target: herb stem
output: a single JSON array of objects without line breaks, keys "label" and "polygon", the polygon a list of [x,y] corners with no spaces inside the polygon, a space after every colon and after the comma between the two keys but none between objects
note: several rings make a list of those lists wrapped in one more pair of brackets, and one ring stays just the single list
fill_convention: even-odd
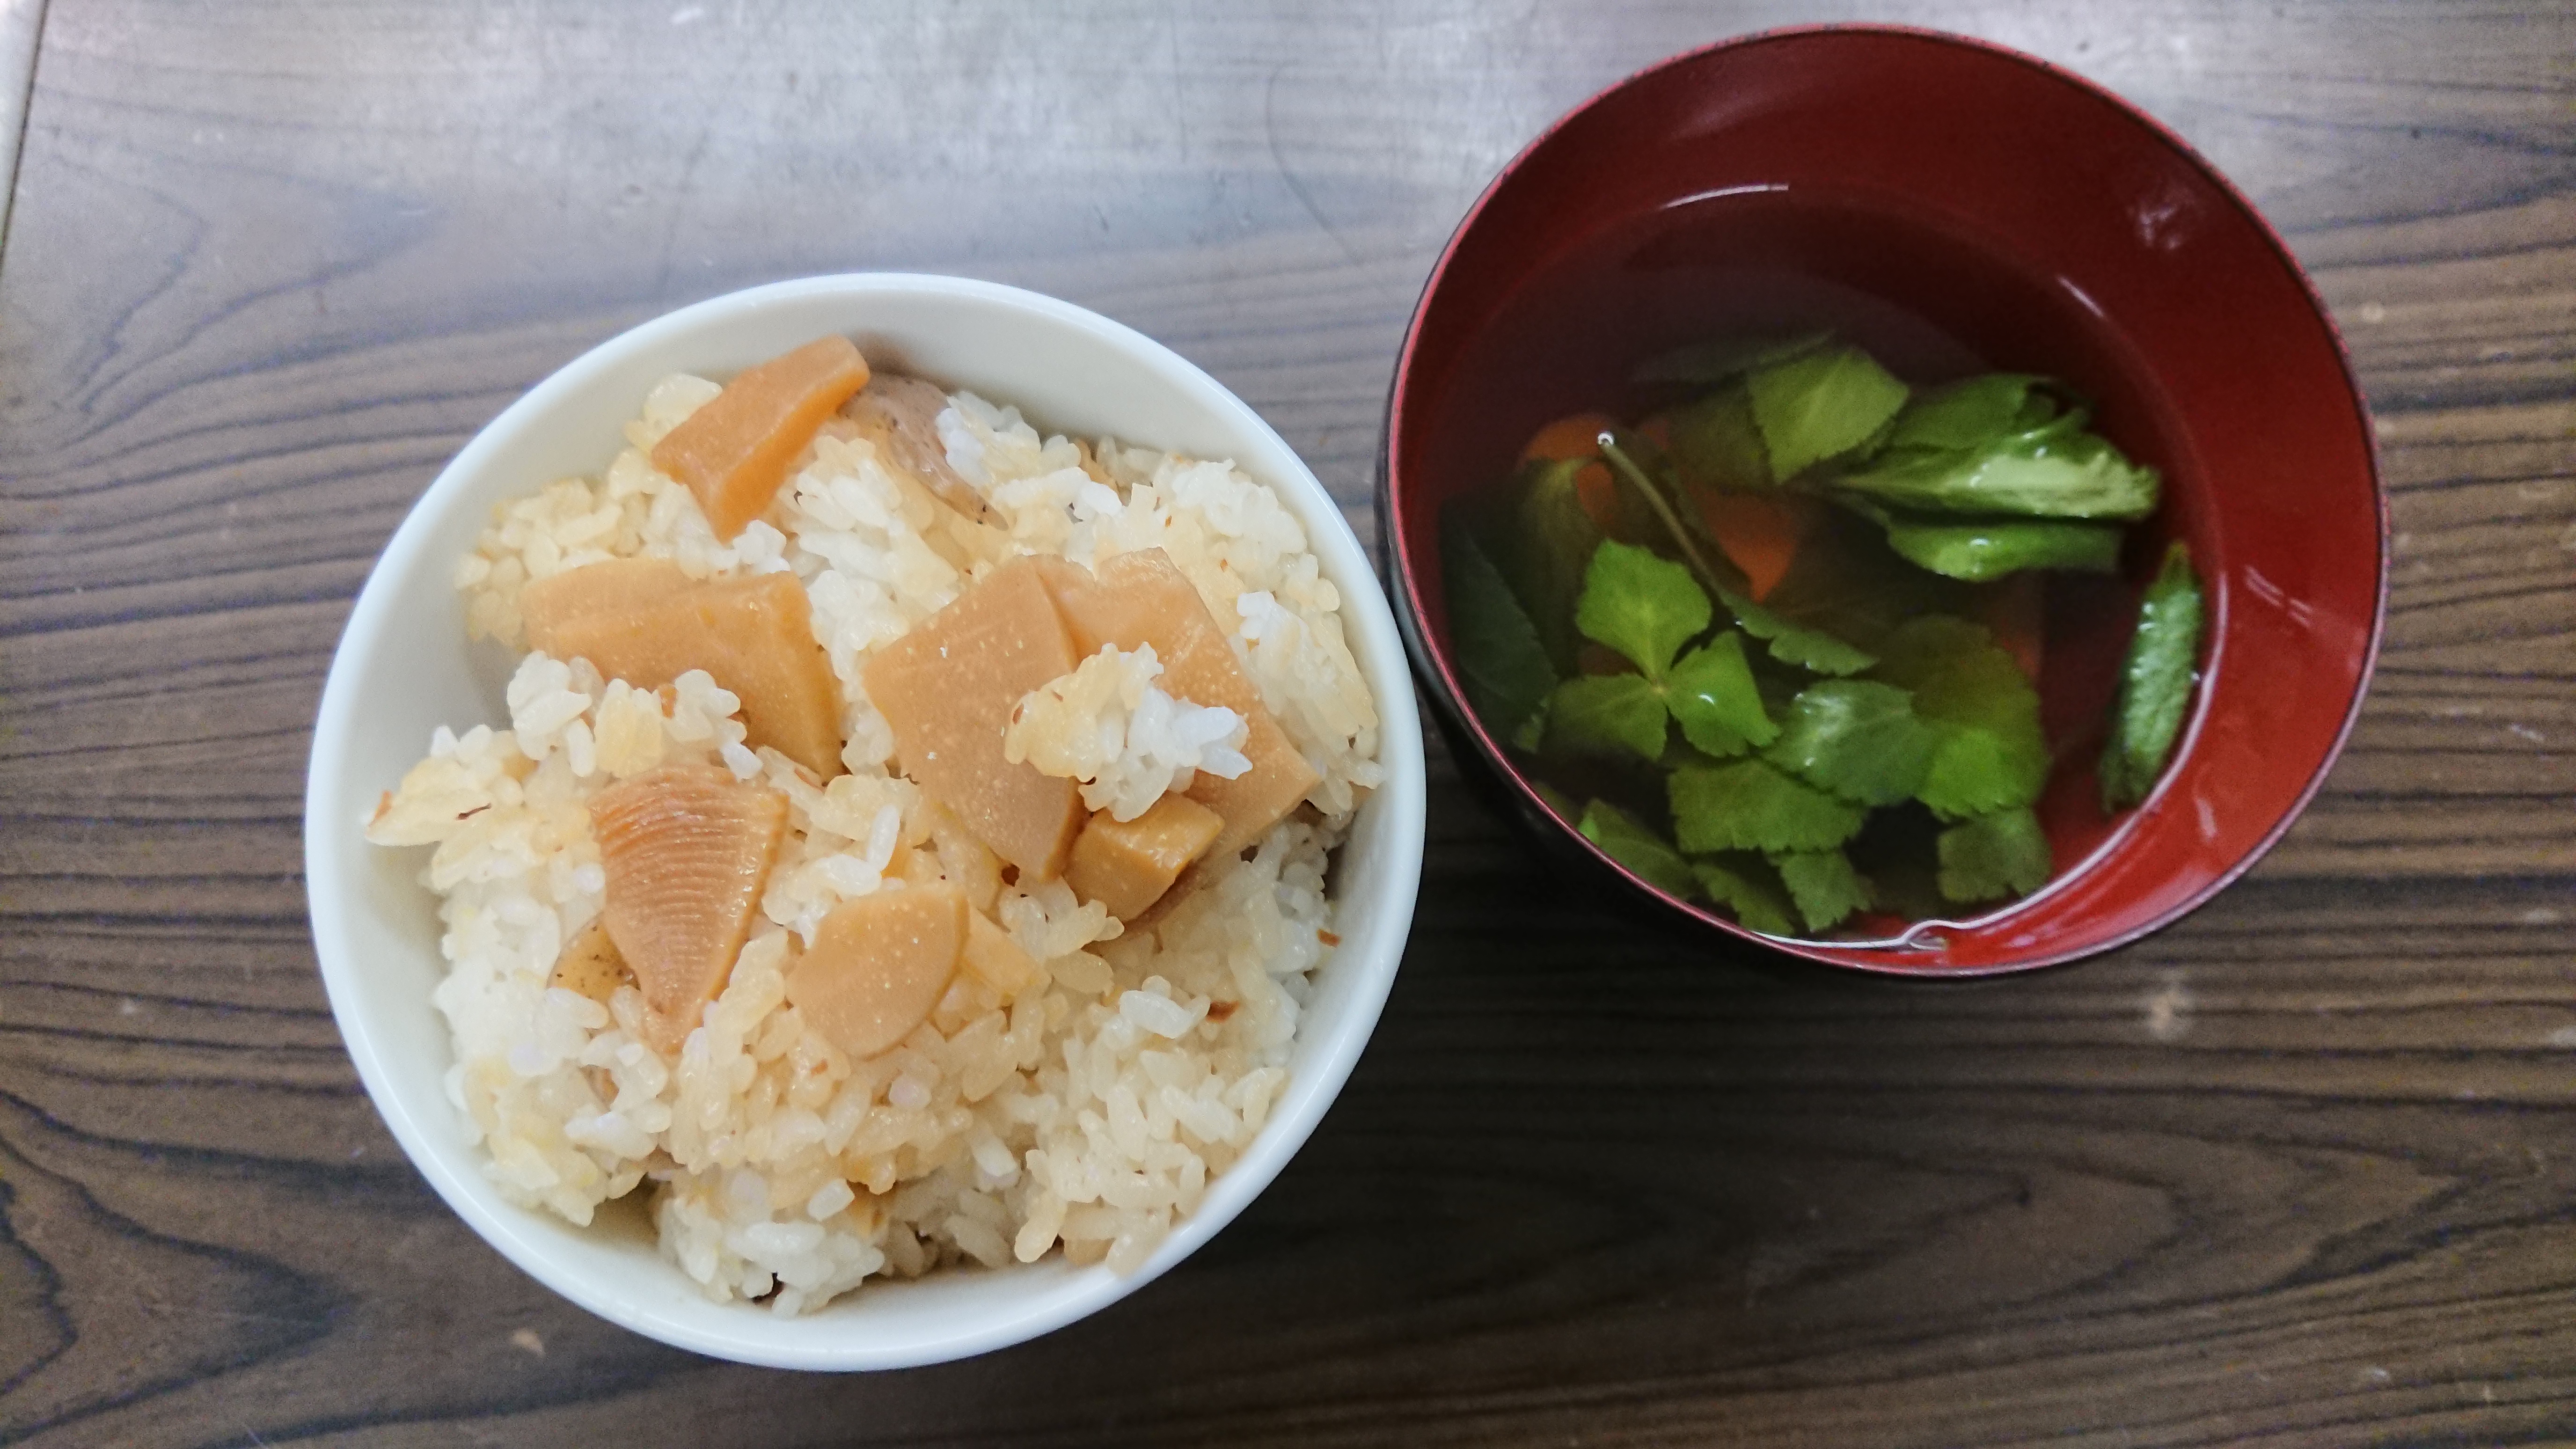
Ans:
[{"label": "herb stem", "polygon": [[1712,595],[1732,592],[1733,588],[1714,568],[1700,550],[1683,523],[1641,468],[1616,442],[1613,433],[1603,431],[1595,440],[1604,457],[1612,466],[1614,474],[1641,496],[1671,536],[1687,563]]}]

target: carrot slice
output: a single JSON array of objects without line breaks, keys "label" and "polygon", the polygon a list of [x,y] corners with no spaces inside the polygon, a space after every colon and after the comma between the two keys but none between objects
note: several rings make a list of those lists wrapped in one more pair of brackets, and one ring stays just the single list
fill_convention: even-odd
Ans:
[{"label": "carrot slice", "polygon": [[[1534,460],[1557,461],[1601,457],[1598,436],[1619,426],[1614,418],[1599,412],[1579,412],[1553,421],[1540,428],[1522,449],[1519,460],[1525,464]],[[1578,470],[1575,481],[1576,499],[1596,528],[1607,534],[1616,534],[1621,512],[1616,483],[1606,464],[1593,464]]]},{"label": "carrot slice", "polygon": [[1540,428],[1523,448],[1520,455],[1523,462],[1538,459],[1557,461],[1600,456],[1598,434],[1618,427],[1616,420],[1601,412],[1581,412],[1558,419]]},{"label": "carrot slice", "polygon": [[1747,576],[1751,596],[1757,603],[1765,598],[1787,573],[1810,520],[1789,503],[1759,494],[1706,490],[1698,494],[1704,521],[1723,551]]},{"label": "carrot slice", "polygon": [[718,539],[729,542],[765,510],[784,481],[788,464],[810,443],[821,422],[869,382],[869,367],[847,337],[824,337],[738,374],[721,392],[663,438],[651,452],[654,467],[691,488]]}]

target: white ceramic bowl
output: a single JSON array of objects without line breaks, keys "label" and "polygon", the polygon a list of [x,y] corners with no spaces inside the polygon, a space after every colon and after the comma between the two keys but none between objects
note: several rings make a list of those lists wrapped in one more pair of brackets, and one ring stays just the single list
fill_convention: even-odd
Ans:
[{"label": "white ceramic bowl", "polygon": [[[1322,485],[1260,416],[1198,368],[1142,334],[1061,301],[998,285],[933,276],[860,274],[767,285],[687,307],[605,342],[539,384],[474,437],[413,507],[369,577],[332,664],[318,718],[304,821],[310,910],[319,960],[335,1017],[368,1092],[401,1146],[439,1194],[484,1239],[535,1278],[594,1313],[657,1340],[723,1358],[778,1367],[838,1370],[909,1366],[957,1358],[1020,1342],[1095,1311],[1152,1280],[1209,1239],[1270,1182],[1309,1135],[1353,1068],[1390,988],[1411,920],[1423,842],[1424,768],[1407,658],[1368,559]],[[946,1270],[912,1282],[872,1281],[819,1312],[785,1319],[744,1303],[716,1304],[659,1254],[645,1226],[576,1228],[549,1213],[508,1203],[486,1177],[440,1084],[452,1057],[445,1023],[428,1000],[442,969],[432,896],[417,880],[422,853],[368,846],[361,827],[380,797],[421,754],[435,725],[506,724],[498,650],[469,650],[452,571],[498,502],[565,475],[599,475],[622,445],[620,430],[654,381],[682,369],[721,376],[832,331],[851,336],[870,359],[1021,406],[1040,428],[1234,460],[1295,512],[1341,598],[1348,639],[1378,701],[1386,784],[1366,799],[1333,875],[1341,946],[1317,974],[1318,992],[1293,1048],[1292,1081],[1259,1139],[1135,1274],[1068,1266],[1058,1258],[998,1271]]]}]

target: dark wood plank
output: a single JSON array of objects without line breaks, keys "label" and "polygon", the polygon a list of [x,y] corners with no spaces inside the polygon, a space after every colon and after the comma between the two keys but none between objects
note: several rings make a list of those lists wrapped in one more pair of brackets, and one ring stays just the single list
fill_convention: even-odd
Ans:
[{"label": "dark wood plank", "polygon": [[512,1270],[431,1198],[380,1127],[339,1049],[304,936],[297,835],[306,733],[330,647],[373,554],[446,456],[521,389],[601,336],[679,303],[760,279],[866,266],[961,271],[1049,290],[1144,328],[1208,367],[1282,428],[1362,526],[1387,370],[1429,260],[1491,171],[1566,105],[1661,54],[1812,13],[1786,4],[1089,6],[1058,14],[996,4],[302,5],[50,0],[0,279],[0,1441],[36,1444],[846,1442],[2376,1445],[2576,1441],[2576,895],[2576,111],[2576,19],[2560,9],[2387,0],[2012,7],[1920,0],[1869,14],[1991,35],[2116,86],[2205,148],[2283,228],[2342,322],[2379,423],[2399,535],[2388,649],[2359,732],[2314,809],[2252,876],[2186,923],[2113,957],[2025,981],[1933,990],[1829,979],[1671,938],[1540,872],[1436,754],[1431,858],[1411,954],[1377,1040],[1322,1132],[1244,1219],[1180,1271],[1092,1321],[984,1360],[852,1381],[767,1373],[693,1359],[587,1318]]}]

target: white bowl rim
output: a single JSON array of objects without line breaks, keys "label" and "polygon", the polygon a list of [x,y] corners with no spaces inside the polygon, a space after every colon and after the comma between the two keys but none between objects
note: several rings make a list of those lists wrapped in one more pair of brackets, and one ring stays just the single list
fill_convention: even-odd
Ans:
[{"label": "white bowl rim", "polygon": [[[1268,1185],[1307,1139],[1355,1066],[1390,990],[1412,919],[1422,855],[1426,790],[1421,733],[1406,654],[1381,584],[1339,507],[1299,456],[1252,408],[1196,365],[1136,330],[1060,299],[994,282],[922,273],[856,272],[774,282],[712,297],[641,323],[595,345],[539,382],[478,431],[415,501],[370,572],[334,652],[317,715],[302,824],[311,933],[335,1020],[370,1099],[415,1168],[459,1217],[521,1270],[588,1311],[659,1341],[719,1358],[769,1367],[836,1371],[920,1366],[970,1356],[1029,1340],[1101,1309],[1150,1283],[1216,1234]],[[552,408],[631,356],[743,314],[816,300],[891,295],[944,296],[989,304],[1068,326],[1145,366],[1204,406],[1220,427],[1275,451],[1289,465],[1262,479],[1306,528],[1310,547],[1341,594],[1343,626],[1378,704],[1384,783],[1362,808],[1388,816],[1381,828],[1396,857],[1367,881],[1342,885],[1376,895],[1370,939],[1343,939],[1331,964],[1359,973],[1355,992],[1307,1071],[1296,1074],[1255,1141],[1135,1272],[1120,1275],[1102,1265],[1056,1272],[1048,1292],[973,1329],[929,1340],[884,1341],[827,1327],[834,1314],[859,1321],[875,1280],[816,1314],[786,1319],[735,1301],[676,1316],[646,1309],[557,1262],[522,1227],[537,1211],[506,1202],[485,1176],[452,1171],[403,1097],[394,1071],[351,1002],[348,911],[327,811],[347,803],[325,797],[344,767],[360,717],[354,658],[396,606],[393,578],[421,566],[440,519],[510,437],[539,426]],[[999,1273],[1041,1273],[1056,1259]]]}]

